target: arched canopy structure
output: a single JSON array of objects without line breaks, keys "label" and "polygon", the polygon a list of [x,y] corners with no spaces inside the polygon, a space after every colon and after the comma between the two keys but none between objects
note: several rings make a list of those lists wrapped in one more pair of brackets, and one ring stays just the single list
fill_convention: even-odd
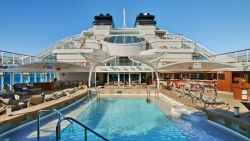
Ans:
[{"label": "arched canopy structure", "polygon": [[157,87],[159,90],[159,77],[157,71],[158,65],[161,57],[167,54],[167,52],[158,52],[160,53],[154,52],[150,52],[150,53],[146,51],[145,52],[141,52],[141,55],[139,56],[129,56],[130,59],[135,61],[138,62],[142,63],[147,65],[153,69],[156,75],[157,79]]},{"label": "arched canopy structure", "polygon": [[110,60],[111,60],[117,56],[111,56],[107,53],[109,52],[105,52],[100,50],[94,50],[93,52],[95,53],[86,53],[80,52],[81,56],[85,58],[89,63],[90,64],[89,77],[88,82],[88,86],[91,87],[91,77],[93,72],[97,66],[102,64]]}]

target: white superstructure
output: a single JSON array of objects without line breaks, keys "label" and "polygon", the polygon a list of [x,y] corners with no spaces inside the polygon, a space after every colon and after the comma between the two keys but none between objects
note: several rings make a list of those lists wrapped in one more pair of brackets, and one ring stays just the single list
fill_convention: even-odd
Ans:
[{"label": "white superstructure", "polygon": [[[217,69],[221,66],[221,68],[230,67],[221,60],[221,64],[216,61],[222,59],[219,57],[210,57],[216,54],[197,43],[181,35],[172,34],[165,30],[159,29],[156,25],[155,16],[151,15],[148,13],[141,13],[136,17],[135,26],[132,28],[126,28],[125,11],[124,12],[124,24],[122,28],[116,28],[113,21],[113,17],[109,14],[94,16],[93,27],[78,34],[59,41],[45,50],[38,54],[38,56],[41,60],[71,63],[82,65],[83,69],[80,67],[61,68],[57,69],[57,77],[62,80],[72,80],[76,79],[87,80],[90,64],[87,59],[82,56],[81,53],[95,54],[97,50],[105,52],[110,56],[117,56],[113,59],[108,61],[97,66],[94,71],[95,75],[94,81],[103,84],[110,81],[123,81],[131,84],[131,81],[147,82],[150,79],[154,78],[152,67],[149,66],[137,61],[130,59],[130,56],[139,56],[143,54],[150,54],[155,53],[155,54],[163,52],[164,54],[160,59],[157,69],[159,71],[163,71],[168,70],[168,66],[183,64],[188,67],[175,71],[199,70],[206,71],[206,66],[198,63],[203,62],[212,62],[212,64],[209,68],[209,70],[213,69]],[[184,63],[187,62],[190,66]]]}]

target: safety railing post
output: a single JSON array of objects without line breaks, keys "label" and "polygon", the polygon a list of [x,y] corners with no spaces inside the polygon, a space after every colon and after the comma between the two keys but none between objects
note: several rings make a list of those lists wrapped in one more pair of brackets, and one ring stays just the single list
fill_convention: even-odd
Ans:
[{"label": "safety railing post", "polygon": [[15,60],[14,57],[15,57],[13,53],[12,56],[12,64],[14,65],[15,62],[13,61]]},{"label": "safety railing post", "polygon": [[59,141],[60,137],[59,135],[60,130],[59,129],[62,121],[63,122],[65,120],[70,122],[73,123],[73,122],[79,125],[83,128],[84,128],[84,133],[85,137],[84,135],[84,140],[87,141],[87,131],[89,131],[101,139],[105,141],[108,141],[108,139],[107,139],[90,128],[83,124],[77,120],[73,118],[69,117],[64,117],[59,121],[58,122],[56,128],[56,141]]},{"label": "safety railing post", "polygon": [[60,122],[59,125],[56,126],[56,141],[59,141],[60,139],[59,135],[60,131],[59,128],[60,130]]},{"label": "safety railing post", "polygon": [[246,55],[246,62],[250,61],[249,60],[249,56],[248,58],[249,52],[249,50],[247,50],[246,53],[247,57]]},{"label": "safety railing post", "polygon": [[37,141],[40,141],[40,112],[38,112],[37,125]]},{"label": "safety railing post", "polygon": [[84,139],[85,137],[85,141],[87,141],[87,129],[85,127],[84,130],[85,134],[84,132],[85,136]]},{"label": "safety railing post", "polygon": [[[60,121],[63,117],[63,116],[59,111],[55,109],[50,109],[52,110],[40,110],[37,115],[38,119],[37,117],[37,141],[40,141],[40,127],[41,123],[40,125],[40,118],[41,120],[40,116],[42,112],[53,112],[58,114],[58,121]],[[56,127],[56,140],[59,141],[60,137],[60,132],[57,132],[61,130],[61,126],[60,125]]]},{"label": "safety railing post", "polygon": [[4,52],[1,52],[2,62],[1,62],[3,65],[4,57],[3,59],[4,55]]},{"label": "safety railing post", "polygon": [[236,55],[238,55],[236,51],[235,53],[236,63],[238,62],[238,56]]}]

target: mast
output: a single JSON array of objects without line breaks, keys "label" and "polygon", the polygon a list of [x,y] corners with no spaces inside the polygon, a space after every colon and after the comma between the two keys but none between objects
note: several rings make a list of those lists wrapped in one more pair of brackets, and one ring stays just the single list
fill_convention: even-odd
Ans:
[{"label": "mast", "polygon": [[126,12],[124,8],[123,10],[123,28],[127,28],[126,23]]}]

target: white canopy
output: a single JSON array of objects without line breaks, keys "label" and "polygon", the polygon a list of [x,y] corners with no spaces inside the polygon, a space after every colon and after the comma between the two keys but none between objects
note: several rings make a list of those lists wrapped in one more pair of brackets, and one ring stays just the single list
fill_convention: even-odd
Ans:
[{"label": "white canopy", "polygon": [[92,50],[94,51],[90,53],[86,53],[80,52],[80,53],[90,64],[89,78],[89,82],[88,82],[89,87],[91,87],[91,77],[93,72],[97,66],[102,64],[110,60],[111,60],[117,56],[111,56],[107,53],[109,52],[105,52],[100,50]]},{"label": "white canopy", "polygon": [[130,59],[135,61],[138,62],[142,63],[147,65],[153,69],[156,75],[157,79],[157,87],[159,90],[159,78],[157,70],[159,62],[161,57],[167,54],[167,52],[161,52],[143,51],[140,56],[129,56]]},{"label": "white canopy", "polygon": [[62,72],[67,70],[68,69],[72,70],[73,68],[76,69],[86,69],[87,72],[88,68],[84,66],[83,65],[83,64],[72,63],[64,62],[35,62],[37,63],[32,63],[26,64],[19,66],[13,67],[11,71],[19,71],[38,72],[55,72],[60,71]]}]

